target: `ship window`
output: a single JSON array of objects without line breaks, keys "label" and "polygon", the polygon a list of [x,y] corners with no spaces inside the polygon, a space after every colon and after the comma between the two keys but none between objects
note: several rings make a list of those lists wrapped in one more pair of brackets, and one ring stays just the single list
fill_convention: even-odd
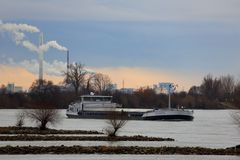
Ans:
[{"label": "ship window", "polygon": [[111,101],[112,98],[110,97],[83,97],[83,100],[86,101],[96,102],[103,101]]}]

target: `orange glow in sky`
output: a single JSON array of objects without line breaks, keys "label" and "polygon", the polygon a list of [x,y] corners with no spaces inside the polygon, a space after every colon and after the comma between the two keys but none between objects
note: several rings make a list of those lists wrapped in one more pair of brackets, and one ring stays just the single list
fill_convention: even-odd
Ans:
[{"label": "orange glow in sky", "polygon": [[[136,88],[148,86],[151,87],[155,84],[157,84],[160,82],[171,82],[179,85],[178,90],[186,90],[186,91],[190,88],[192,84],[196,84],[198,78],[190,77],[186,79],[182,76],[176,73],[169,73],[161,71],[152,70],[141,68],[133,68],[121,67],[119,68],[90,68],[94,70],[94,71],[108,75],[111,78],[112,82],[117,84],[118,88],[123,88],[123,80],[124,82],[124,88]],[[5,85],[9,83],[15,83],[15,85],[20,86],[27,90],[31,86],[32,82],[38,78],[38,75],[31,73],[25,69],[20,67],[16,67],[4,65],[0,65],[0,74],[1,76],[0,83]],[[59,76],[44,75],[44,79],[50,80],[54,82],[54,84],[58,84],[63,81],[63,77]]]}]

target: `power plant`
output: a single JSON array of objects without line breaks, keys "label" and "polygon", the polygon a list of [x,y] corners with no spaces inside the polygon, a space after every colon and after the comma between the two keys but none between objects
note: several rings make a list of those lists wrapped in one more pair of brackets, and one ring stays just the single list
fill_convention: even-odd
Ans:
[{"label": "power plant", "polygon": [[69,50],[65,47],[61,46],[55,41],[51,41],[44,43],[44,37],[42,31],[39,36],[39,45],[37,47],[36,51],[38,55],[39,69],[39,85],[41,85],[44,78],[43,77],[43,68],[44,56],[45,52],[47,52],[50,47],[58,49],[58,50],[67,52],[67,74],[68,76],[69,68]]},{"label": "power plant", "polygon": [[[7,23],[3,23],[0,19],[0,32],[7,32],[11,33],[12,37],[12,38],[17,45],[21,45],[26,48],[30,51],[35,53],[38,55],[39,71],[39,76],[38,78],[40,83],[38,84],[41,85],[43,79],[43,72],[44,54],[50,49],[48,48],[53,48],[66,53],[67,51],[67,74],[69,70],[69,52],[67,48],[57,43],[57,41],[46,41],[44,44],[44,40],[43,33],[36,27],[31,25],[25,24]],[[29,40],[25,39],[25,32],[30,33],[38,33],[40,32],[39,39],[39,43],[40,44],[36,45]]]}]

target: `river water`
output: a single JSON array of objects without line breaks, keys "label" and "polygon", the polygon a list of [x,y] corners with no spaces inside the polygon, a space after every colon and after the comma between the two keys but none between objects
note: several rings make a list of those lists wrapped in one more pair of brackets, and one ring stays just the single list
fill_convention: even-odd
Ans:
[{"label": "river water", "polygon": [[[112,143],[106,142],[76,141],[55,141],[49,142],[34,141],[36,142],[4,141],[0,142],[0,146],[11,145],[13,146],[18,145],[36,145],[40,146],[61,145],[65,145],[67,146],[72,145],[93,146],[100,145],[123,146],[155,146],[153,147],[162,146],[195,146],[215,148],[222,148],[234,146],[240,143],[240,129],[234,122],[230,114],[236,111],[233,110],[194,110],[194,121],[180,121],[176,122],[172,121],[129,121],[120,131],[119,135],[137,135],[161,137],[166,137],[175,138],[174,142],[122,142],[124,141]],[[108,126],[107,125],[105,120],[84,119],[69,119],[65,117],[65,110],[61,110],[62,120],[56,126],[50,126],[51,128],[64,129],[69,129],[94,130],[101,131]],[[0,109],[0,126],[11,126],[16,124],[16,113],[20,110],[10,110]],[[124,156],[112,155],[112,159],[133,159],[134,155]],[[136,159],[148,159],[148,157],[156,159],[155,155],[149,156],[141,156]],[[167,156],[159,159],[175,159],[176,155],[172,156]],[[184,159],[196,159],[200,156],[187,156]],[[25,125],[29,126],[33,126],[34,124],[28,120],[26,120]],[[47,156],[47,159],[53,159],[55,158],[59,159],[59,156]],[[204,158],[211,157],[210,159],[222,159],[216,156],[208,156]],[[237,158],[232,156],[228,157],[220,156],[224,159]],[[90,159],[88,155],[84,155],[85,159]],[[17,157],[25,159],[27,157],[21,156],[15,156]],[[66,156],[65,159],[72,159],[71,156]],[[9,159],[14,158],[14,156],[9,156]],[[45,156],[39,155],[39,159]],[[1,155],[0,159],[5,159]],[[177,159],[182,159],[179,155]],[[77,159],[80,157],[73,156]],[[104,160],[104,155],[97,158],[103,157]],[[27,159],[31,159],[30,155]],[[33,156],[32,159],[37,157]]]}]

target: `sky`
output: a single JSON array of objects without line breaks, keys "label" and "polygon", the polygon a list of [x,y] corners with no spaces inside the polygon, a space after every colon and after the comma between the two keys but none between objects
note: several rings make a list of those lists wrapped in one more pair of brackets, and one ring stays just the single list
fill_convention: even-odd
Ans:
[{"label": "sky", "polygon": [[[43,31],[44,43],[55,41],[59,46],[49,44],[44,55],[44,78],[60,83],[62,79],[62,73],[66,68],[66,49],[70,50],[70,63],[76,62],[83,63],[87,69],[109,75],[113,82],[121,89],[123,79],[125,87],[135,88],[156,84],[160,82],[172,82],[178,85],[180,90],[187,90],[193,85],[200,85],[204,76],[211,74],[216,77],[229,74],[234,76],[236,80],[240,80],[240,8],[240,0],[120,0],[116,1],[108,0],[43,0],[39,1],[31,0],[0,0],[0,84],[14,83],[25,88],[29,87],[38,76],[38,49],[33,50],[26,46],[27,41],[38,47],[39,41],[39,33]],[[26,30],[7,29],[2,26],[8,24],[27,24]]]}]

